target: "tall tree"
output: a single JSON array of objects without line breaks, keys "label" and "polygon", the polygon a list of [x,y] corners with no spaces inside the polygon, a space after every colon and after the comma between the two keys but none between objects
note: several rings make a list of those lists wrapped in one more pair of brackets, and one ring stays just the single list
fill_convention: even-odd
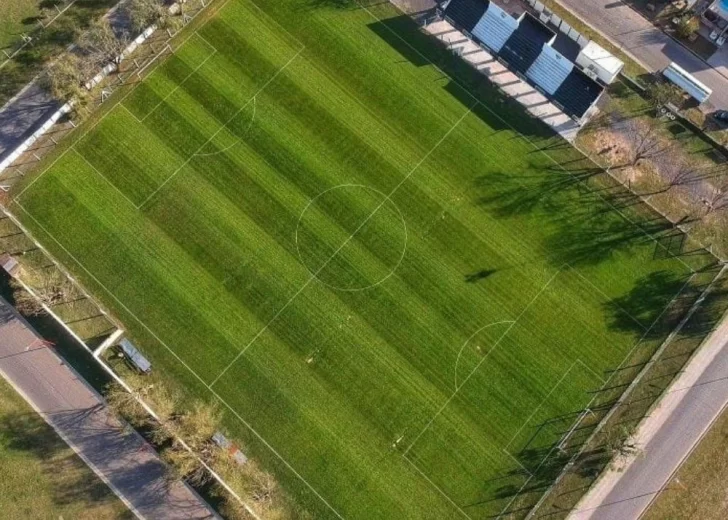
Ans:
[{"label": "tall tree", "polygon": [[48,64],[45,68],[42,78],[42,83],[54,98],[62,102],[68,101],[79,93],[83,79],[83,70],[81,60],[75,54],[69,53],[64,53],[59,58]]},{"label": "tall tree", "polygon": [[137,34],[141,32],[151,25],[158,22],[163,16],[163,6],[161,0],[129,0],[125,5],[124,9],[130,20],[132,30]]},{"label": "tall tree", "polygon": [[631,145],[629,148],[629,166],[636,166],[640,160],[652,158],[668,152],[673,147],[673,143],[665,139],[658,131],[654,124],[640,121],[631,121],[626,126],[626,133]]},{"label": "tall tree", "polygon": [[82,32],[78,39],[78,46],[92,62],[98,66],[104,66],[109,63],[113,63],[118,64],[121,60],[121,53],[125,49],[129,42],[128,34],[125,32],[118,36],[114,32],[107,18],[102,18],[93,24],[86,31]]}]

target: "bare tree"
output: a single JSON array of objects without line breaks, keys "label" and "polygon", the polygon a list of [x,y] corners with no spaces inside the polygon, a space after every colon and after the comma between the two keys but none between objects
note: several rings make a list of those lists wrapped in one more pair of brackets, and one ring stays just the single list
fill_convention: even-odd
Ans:
[{"label": "bare tree", "polygon": [[193,448],[197,451],[202,452],[206,450],[211,443],[211,439],[219,427],[222,417],[219,407],[215,404],[211,404],[198,400],[196,400],[187,412],[176,417],[174,421],[175,425],[175,433]]},{"label": "bare tree", "polygon": [[136,426],[143,426],[149,423],[151,417],[138,401],[138,395],[129,392],[117,382],[113,382],[106,386],[105,397],[107,403],[111,410],[131,423]]},{"label": "bare tree", "polygon": [[28,292],[21,286],[19,282],[12,278],[10,284],[13,290],[13,295],[15,307],[23,316],[36,316],[42,314],[44,310],[39,300]]},{"label": "bare tree", "polygon": [[53,266],[35,269],[25,266],[21,276],[22,281],[31,288],[41,302],[49,307],[60,304],[79,299],[81,296],[79,289],[59,270]]},{"label": "bare tree", "polygon": [[140,33],[152,24],[156,23],[163,17],[164,13],[162,2],[159,0],[131,0],[126,3],[124,8],[130,20],[132,29],[135,33]]},{"label": "bare tree", "polygon": [[712,187],[712,190],[709,196],[703,200],[706,210],[704,217],[705,217],[715,212],[728,208],[728,180],[724,180],[720,185]]},{"label": "bare tree", "polygon": [[163,459],[169,464],[171,470],[169,474],[171,478],[177,480],[182,478],[194,486],[199,486],[205,484],[210,480],[211,476],[196,455],[186,449],[178,442],[174,441],[171,446],[164,450],[162,454]]},{"label": "bare tree", "polygon": [[624,458],[641,454],[643,450],[633,441],[634,428],[629,428],[622,426],[615,430],[613,429],[609,431],[606,439],[605,446],[612,456]]},{"label": "bare tree", "polygon": [[69,53],[64,53],[59,58],[48,64],[45,68],[42,78],[42,84],[51,94],[54,98],[62,102],[65,102],[77,95],[81,88],[81,84],[83,80],[83,67],[80,59],[75,54]]},{"label": "bare tree", "polygon": [[636,166],[640,160],[649,159],[668,152],[674,145],[662,137],[657,130],[654,124],[637,121],[631,121],[626,126],[627,135],[631,143],[628,151],[629,155],[629,166]]},{"label": "bare tree", "polygon": [[78,39],[78,46],[88,57],[92,62],[98,66],[103,66],[109,63],[113,63],[118,64],[121,60],[121,53],[125,49],[129,42],[128,34],[125,32],[118,37],[114,32],[107,18],[102,18],[93,24],[87,30],[82,33]]},{"label": "bare tree", "polygon": [[696,181],[700,176],[702,168],[693,160],[688,159],[678,150],[672,149],[665,156],[653,158],[658,171],[662,186],[648,193],[640,193],[641,196],[664,193],[678,186],[684,186]]}]

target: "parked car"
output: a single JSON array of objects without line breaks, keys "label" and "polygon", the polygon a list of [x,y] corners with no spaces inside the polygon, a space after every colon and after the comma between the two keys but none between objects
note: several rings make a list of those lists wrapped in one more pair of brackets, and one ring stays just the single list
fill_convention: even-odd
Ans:
[{"label": "parked car", "polygon": [[725,124],[728,124],[728,110],[717,110],[719,111],[715,111],[712,115],[713,118]]}]

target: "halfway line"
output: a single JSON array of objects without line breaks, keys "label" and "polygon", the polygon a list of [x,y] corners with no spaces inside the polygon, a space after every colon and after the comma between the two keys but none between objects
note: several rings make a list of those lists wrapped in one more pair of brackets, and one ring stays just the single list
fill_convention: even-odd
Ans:
[{"label": "halfway line", "polygon": [[318,270],[309,277],[309,278],[298,290],[276,313],[269,321],[250,341],[221,372],[208,386],[210,388],[222,377],[253,344],[286,309],[305,289],[309,285],[314,281],[323,270],[370,220],[385,203],[389,201],[394,194],[430,156],[445,140],[470,113],[473,107],[470,107],[455,123],[446,133],[390,192],[372,212],[367,217],[334,252]]}]

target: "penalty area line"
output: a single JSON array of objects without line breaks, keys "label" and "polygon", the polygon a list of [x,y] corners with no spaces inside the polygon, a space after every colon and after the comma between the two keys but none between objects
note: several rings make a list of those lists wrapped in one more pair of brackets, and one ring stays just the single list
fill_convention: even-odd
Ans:
[{"label": "penalty area line", "polygon": [[52,240],[90,277],[106,292],[136,321],[183,366],[217,399],[270,450],[289,469],[340,519],[344,520],[343,516],[307,481],[301,476],[285,458],[281,456],[275,448],[246,421],[242,417],[230,404],[211,388],[205,382],[196,372],[143,321],[132,311],[92,273],[61,243],[21,204],[16,201],[16,203],[31,220]]},{"label": "penalty area line", "polygon": [[305,47],[301,47],[272,77],[268,79],[264,85],[260,87],[258,91],[254,93],[252,97],[245,103],[223,124],[203,143],[199,146],[197,150],[193,153],[159,186],[136,208],[140,210],[146,204],[163,188],[208,144],[231,122],[266,88],[304,51]]},{"label": "penalty area line", "polygon": [[447,138],[471,112],[472,106],[459,119],[425,155],[414,166],[400,181],[380,203],[333,253],[317,271],[311,274],[309,278],[298,290],[276,313],[270,320],[250,341],[220,373],[209,385],[210,388],[217,383],[227,372],[253,344],[285,310],[313,281],[318,279],[318,276],[355,236],[373,217],[383,205],[387,203],[395,193],[415,172],[427,159]]},{"label": "penalty area line", "polygon": [[427,431],[437,418],[457,395],[460,390],[477,371],[479,368],[497,348],[523,316],[545,291],[563,270],[568,265],[564,263],[553,275],[523,309],[513,322],[507,328],[498,340],[478,364],[473,369],[430,420],[421,431],[414,439],[403,453],[404,456],[410,451],[421,437]]}]

